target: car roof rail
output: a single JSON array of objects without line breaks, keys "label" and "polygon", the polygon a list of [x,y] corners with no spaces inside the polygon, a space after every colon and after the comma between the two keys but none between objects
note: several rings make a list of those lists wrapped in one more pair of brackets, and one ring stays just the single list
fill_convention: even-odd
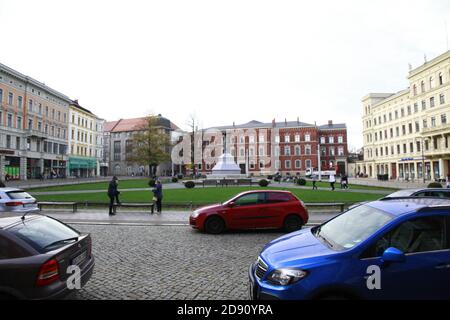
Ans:
[{"label": "car roof rail", "polygon": [[433,211],[449,210],[450,212],[450,205],[431,205],[429,206],[423,207],[419,209],[416,211],[417,213]]}]

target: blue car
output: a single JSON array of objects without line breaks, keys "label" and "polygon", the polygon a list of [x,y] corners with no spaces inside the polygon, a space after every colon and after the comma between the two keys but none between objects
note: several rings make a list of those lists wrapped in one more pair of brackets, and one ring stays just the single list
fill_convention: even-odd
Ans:
[{"label": "blue car", "polygon": [[416,198],[375,201],[356,207],[318,226],[288,234],[272,241],[265,246],[255,263],[249,267],[249,293],[251,299],[445,299],[450,299],[450,200]]}]

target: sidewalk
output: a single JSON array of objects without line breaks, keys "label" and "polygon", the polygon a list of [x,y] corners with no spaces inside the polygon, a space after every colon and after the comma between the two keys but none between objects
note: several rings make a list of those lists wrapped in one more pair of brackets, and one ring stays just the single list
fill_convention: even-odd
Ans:
[{"label": "sidewalk", "polygon": [[[107,209],[103,210],[85,210],[74,213],[67,211],[66,212],[59,210],[45,210],[40,213],[60,220],[66,223],[81,224],[94,224],[117,225],[146,225],[150,226],[167,225],[189,225],[189,217],[191,213],[190,211],[164,211],[160,214],[152,214],[145,212],[118,211],[116,215],[112,216],[108,215]],[[308,224],[316,224],[327,220],[335,216],[338,212],[310,212],[310,219]]]}]

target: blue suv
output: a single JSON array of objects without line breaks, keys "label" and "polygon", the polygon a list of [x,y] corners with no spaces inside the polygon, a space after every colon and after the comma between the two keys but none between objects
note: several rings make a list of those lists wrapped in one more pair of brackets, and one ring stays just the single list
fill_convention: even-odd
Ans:
[{"label": "blue suv", "polygon": [[288,234],[272,241],[265,246],[255,263],[249,267],[249,293],[251,299],[450,299],[450,201],[424,198],[406,198],[375,201],[354,208],[318,226]]}]

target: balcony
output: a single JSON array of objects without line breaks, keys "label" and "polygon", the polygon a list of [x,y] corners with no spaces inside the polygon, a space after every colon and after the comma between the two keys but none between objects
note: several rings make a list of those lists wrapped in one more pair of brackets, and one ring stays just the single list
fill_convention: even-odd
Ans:
[{"label": "balcony", "polygon": [[437,134],[450,133],[450,123],[445,123],[447,124],[443,124],[436,126],[431,127],[423,128],[421,134],[424,135],[432,135]]},{"label": "balcony", "polygon": [[40,139],[47,139],[49,135],[44,132],[38,130],[30,129],[25,129],[24,131],[26,136],[29,137],[34,137]]}]

